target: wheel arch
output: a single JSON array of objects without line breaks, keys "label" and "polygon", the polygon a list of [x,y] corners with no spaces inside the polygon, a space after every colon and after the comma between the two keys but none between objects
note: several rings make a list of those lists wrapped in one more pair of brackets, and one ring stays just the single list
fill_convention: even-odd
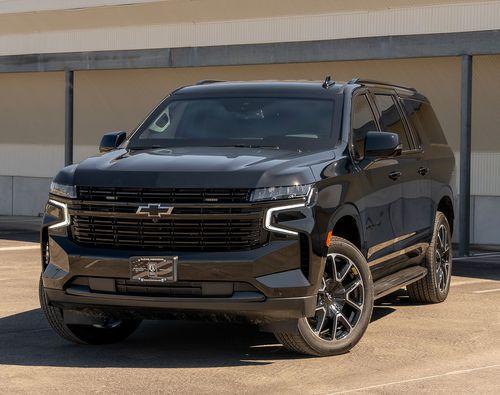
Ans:
[{"label": "wheel arch", "polygon": [[362,251],[364,251],[365,242],[360,215],[358,209],[352,204],[347,203],[338,208],[330,219],[329,227],[329,231],[332,231],[332,237],[339,236],[351,242]]},{"label": "wheel arch", "polygon": [[453,195],[450,188],[446,188],[442,190],[442,191],[437,202],[436,208],[436,212],[439,211],[443,213],[446,217],[450,226],[451,233],[453,234],[454,225],[455,211],[454,213]]}]

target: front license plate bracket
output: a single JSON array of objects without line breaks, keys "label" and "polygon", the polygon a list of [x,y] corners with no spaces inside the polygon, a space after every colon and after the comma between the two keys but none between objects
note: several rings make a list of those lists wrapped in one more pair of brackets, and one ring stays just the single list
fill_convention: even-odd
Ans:
[{"label": "front license plate bracket", "polygon": [[178,257],[176,256],[161,257],[157,256],[144,256],[140,257],[132,257],[129,259],[130,267],[130,278],[132,281],[145,282],[173,282],[177,281],[177,265]]}]

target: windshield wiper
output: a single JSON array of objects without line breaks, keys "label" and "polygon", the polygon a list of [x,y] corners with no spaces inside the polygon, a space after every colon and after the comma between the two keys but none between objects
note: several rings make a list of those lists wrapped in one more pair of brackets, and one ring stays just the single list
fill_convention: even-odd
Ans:
[{"label": "windshield wiper", "polygon": [[150,146],[131,146],[127,147],[128,149],[133,150],[143,150],[152,149],[167,148],[160,145],[152,145]]},{"label": "windshield wiper", "polygon": [[280,147],[276,145],[271,145],[245,144],[230,144],[226,145],[221,145],[216,147],[229,147],[248,148],[263,148],[276,149],[276,150],[280,149]]}]

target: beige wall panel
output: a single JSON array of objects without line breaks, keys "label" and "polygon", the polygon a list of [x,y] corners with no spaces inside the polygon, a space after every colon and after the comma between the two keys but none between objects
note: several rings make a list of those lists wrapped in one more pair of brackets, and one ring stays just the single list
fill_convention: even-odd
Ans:
[{"label": "beige wall panel", "polygon": [[[111,22],[98,27],[82,27],[77,23],[68,27],[51,30],[36,29],[28,33],[18,33],[8,30],[0,35],[0,54],[17,54],[132,49],[165,48],[260,43],[320,40],[363,37],[459,32],[500,29],[500,0],[469,3],[404,7],[395,7],[378,10],[355,10],[307,15],[251,17],[247,14],[245,19],[227,19],[216,21],[150,22],[136,15],[138,23],[132,25],[125,23],[116,25]],[[21,26],[34,26],[53,23],[37,19],[38,23],[18,22]],[[121,9],[117,8],[112,20],[121,20],[117,15]],[[60,14],[59,19],[66,20],[66,15]],[[246,7],[253,6],[251,1]]]},{"label": "beige wall panel", "polygon": [[261,79],[308,79],[319,80],[329,73],[337,80],[348,80],[355,76],[378,79],[417,87],[422,92],[427,95],[432,102],[453,149],[458,150],[459,118],[459,89],[460,61],[455,58],[441,58],[437,59],[321,63],[223,67],[211,68],[167,69],[76,72],[75,77],[75,142],[81,146],[96,146],[103,132],[120,129],[130,132],[157,103],[174,88],[204,79],[244,80]]},{"label": "beige wall panel", "polygon": [[[86,8],[79,2],[79,9],[73,9],[74,5],[58,3],[57,7],[48,1],[33,6],[32,10],[37,12],[12,13],[31,9],[27,6],[23,6],[22,1],[9,1],[8,13],[0,16],[0,34],[28,33],[59,30],[85,29],[101,27],[154,24],[209,22],[225,20],[275,17],[291,15],[312,15],[326,13],[381,10],[391,8],[424,6],[440,4],[474,3],[482,0],[334,0],[251,0],[171,0],[156,2],[152,4],[134,4],[132,0],[128,6],[113,6]],[[96,1],[91,1],[88,6],[95,5]]]},{"label": "beige wall panel", "polygon": [[495,56],[477,56],[473,58],[473,86],[472,109],[472,151],[495,151],[500,152],[500,54]]},{"label": "beige wall panel", "polygon": [[63,142],[64,134],[64,104],[65,84],[64,73],[54,72],[56,73],[20,73],[10,74],[0,73],[0,144],[14,143],[43,144],[55,144]]},{"label": "beige wall panel", "polygon": [[0,175],[49,177],[53,175],[64,163],[64,152],[63,148],[64,136],[64,73],[21,73],[17,74],[0,74]]}]

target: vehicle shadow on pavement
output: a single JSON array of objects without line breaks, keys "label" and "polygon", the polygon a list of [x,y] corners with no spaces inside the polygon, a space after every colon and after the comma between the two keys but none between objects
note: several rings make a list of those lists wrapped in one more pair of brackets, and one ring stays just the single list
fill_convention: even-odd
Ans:
[{"label": "vehicle shadow on pavement", "polygon": [[35,232],[15,231],[2,231],[0,228],[0,240],[9,241],[35,242],[38,243],[39,241],[39,233]]},{"label": "vehicle shadow on pavement", "polygon": [[494,280],[500,280],[500,253],[496,254],[482,256],[462,258],[453,260],[452,275],[455,276],[481,279]]},{"label": "vehicle shadow on pavement", "polygon": [[221,323],[182,321],[145,321],[131,337],[122,343],[102,346],[85,346],[68,343],[56,335],[46,322],[39,308],[0,319],[0,365],[88,367],[172,368],[237,366],[271,364],[274,360],[308,358],[287,351],[278,343],[272,334],[259,332],[256,327]]},{"label": "vehicle shadow on pavement", "polygon": [[[289,352],[280,345],[272,334],[260,332],[255,326],[220,323],[184,321],[144,321],[137,332],[124,342],[105,346],[86,346],[69,343],[58,337],[46,322],[40,309],[34,309],[22,313],[0,318],[0,365],[82,367],[96,368],[103,367],[158,368],[218,367],[229,366],[260,365],[272,364],[275,360],[310,358]],[[393,312],[393,308],[375,307],[372,320],[380,319]]]}]

